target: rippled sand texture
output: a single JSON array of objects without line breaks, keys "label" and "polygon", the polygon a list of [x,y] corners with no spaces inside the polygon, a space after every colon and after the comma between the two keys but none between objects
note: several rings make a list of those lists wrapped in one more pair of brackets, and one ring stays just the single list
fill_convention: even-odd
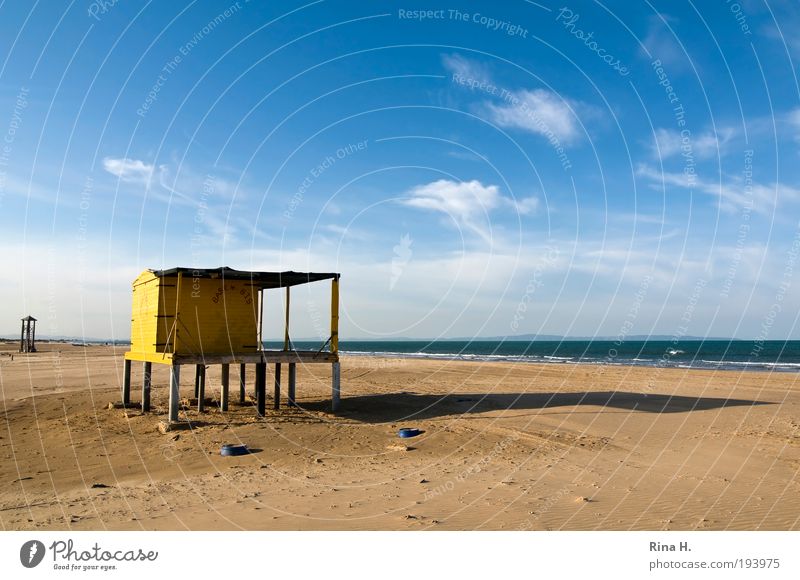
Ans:
[{"label": "rippled sand texture", "polygon": [[[337,417],[329,413],[329,366],[298,368],[298,409],[269,410],[266,419],[257,419],[251,401],[241,406],[234,387],[230,412],[224,414],[209,400],[206,413],[185,412],[194,429],[160,434],[157,428],[167,409],[167,368],[154,365],[153,413],[107,408],[109,402],[119,401],[123,349],[44,344],[39,354],[10,356],[16,345],[0,343],[0,455],[0,520],[4,529],[549,529],[758,529],[800,529],[800,390],[796,374],[568,365],[539,365],[431,360],[349,358],[342,361],[343,410]],[[220,457],[222,443],[246,443],[255,452],[245,457]],[[218,397],[219,367],[208,369],[207,397]],[[414,439],[398,439],[399,427],[418,427],[425,432]],[[193,372],[183,374],[182,397],[193,396]],[[134,388],[140,383],[140,369],[134,364]],[[239,374],[232,368],[233,386]]]}]

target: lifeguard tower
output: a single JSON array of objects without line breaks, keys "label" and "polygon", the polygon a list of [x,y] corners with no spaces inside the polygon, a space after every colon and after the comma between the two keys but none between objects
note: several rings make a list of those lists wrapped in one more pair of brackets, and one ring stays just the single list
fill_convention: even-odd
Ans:
[{"label": "lifeguard tower", "polygon": [[23,318],[22,318],[20,347],[19,352],[24,353],[31,353],[36,352],[35,341],[35,332],[37,319],[29,315]]},{"label": "lifeguard tower", "polygon": [[[332,411],[338,410],[340,395],[340,370],[338,352],[339,273],[268,272],[240,271],[225,267],[213,269],[198,269],[177,267],[165,270],[146,270],[134,281],[131,328],[131,350],[125,353],[122,398],[123,406],[131,405],[131,362],[143,362],[142,411],[149,411],[152,363],[170,365],[169,421],[178,422],[180,369],[185,365],[195,365],[195,389],[199,410],[203,410],[206,365],[221,364],[221,411],[228,411],[230,364],[239,364],[240,402],[245,402],[246,364],[255,365],[256,406],[259,416],[265,416],[267,363],[275,363],[274,408],[279,409],[280,399],[281,365],[289,363],[288,405],[295,405],[296,364],[326,363],[332,365]],[[299,351],[292,348],[289,332],[289,300],[291,287],[331,279],[331,304],[330,337],[319,351]],[[283,350],[264,350],[262,342],[264,290],[286,288],[284,342]]]}]

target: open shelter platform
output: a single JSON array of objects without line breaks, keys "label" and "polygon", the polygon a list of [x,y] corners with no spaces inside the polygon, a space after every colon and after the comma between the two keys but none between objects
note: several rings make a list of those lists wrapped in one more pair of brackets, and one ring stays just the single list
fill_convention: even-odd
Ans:
[{"label": "open shelter platform", "polygon": [[[121,403],[126,406],[131,403],[131,362],[143,362],[142,411],[150,410],[152,363],[171,366],[169,416],[170,422],[178,422],[180,370],[182,366],[193,365],[195,369],[195,392],[199,410],[203,411],[206,366],[221,364],[221,409],[227,412],[230,386],[230,365],[239,365],[240,400],[244,402],[247,379],[246,365],[255,366],[255,392],[259,416],[265,416],[267,364],[274,364],[274,403],[276,410],[280,405],[281,365],[288,364],[288,404],[295,404],[296,364],[331,364],[332,410],[337,411],[340,397],[340,371],[338,353],[339,273],[238,271],[230,268],[198,269],[177,267],[163,270],[146,270],[134,281],[131,328],[131,350],[125,354]],[[296,285],[331,280],[330,336],[318,351],[300,351],[292,348],[289,329],[290,289]],[[266,351],[263,347],[263,317],[264,291],[285,288],[284,349]]]}]

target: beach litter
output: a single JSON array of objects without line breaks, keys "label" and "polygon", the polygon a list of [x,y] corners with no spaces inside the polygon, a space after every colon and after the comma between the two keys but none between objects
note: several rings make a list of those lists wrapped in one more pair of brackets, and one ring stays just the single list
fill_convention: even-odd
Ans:
[{"label": "beach litter", "polygon": [[410,438],[415,437],[423,433],[420,429],[414,428],[401,428],[398,432],[398,437],[403,438]]},{"label": "beach litter", "polygon": [[245,455],[249,453],[249,451],[246,445],[225,444],[221,446],[220,455],[225,456],[238,456]]},{"label": "beach litter", "polygon": [[400,451],[405,452],[414,450],[415,448],[410,446],[394,443],[396,444],[393,444],[387,445],[387,449],[391,451]]}]

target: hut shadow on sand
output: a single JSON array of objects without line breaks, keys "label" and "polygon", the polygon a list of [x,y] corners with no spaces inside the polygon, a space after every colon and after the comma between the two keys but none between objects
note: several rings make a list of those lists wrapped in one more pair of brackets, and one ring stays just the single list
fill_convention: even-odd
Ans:
[{"label": "hut shadow on sand", "polygon": [[[348,397],[341,414],[351,419],[368,423],[380,423],[411,419],[434,419],[448,416],[469,415],[500,411],[513,412],[538,411],[544,414],[603,413],[629,411],[652,413],[681,413],[733,407],[749,407],[775,403],[749,400],[670,395],[655,393],[651,394],[616,391],[600,392],[524,393],[462,393],[445,395],[402,392]],[[316,401],[301,405],[309,411],[324,411],[325,401]]]}]

